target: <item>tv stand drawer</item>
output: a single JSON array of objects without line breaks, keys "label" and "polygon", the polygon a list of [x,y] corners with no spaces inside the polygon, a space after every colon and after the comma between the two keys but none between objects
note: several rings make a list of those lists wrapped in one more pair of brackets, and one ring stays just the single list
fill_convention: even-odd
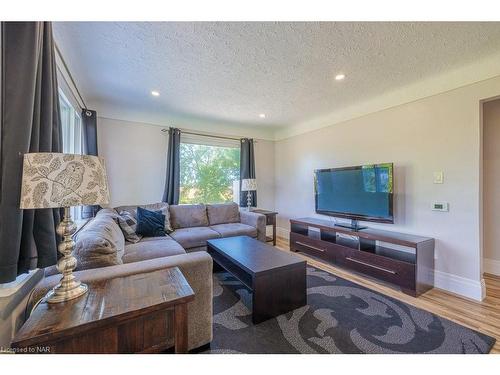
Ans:
[{"label": "tv stand drawer", "polygon": [[306,253],[326,260],[333,261],[335,257],[334,255],[335,251],[330,244],[324,241],[300,234],[292,232],[290,234],[290,249],[295,252],[298,251]]},{"label": "tv stand drawer", "polygon": [[407,289],[415,289],[415,265],[408,263],[377,255],[358,250],[344,248],[337,253],[336,262],[340,265],[385,281],[390,282]]}]

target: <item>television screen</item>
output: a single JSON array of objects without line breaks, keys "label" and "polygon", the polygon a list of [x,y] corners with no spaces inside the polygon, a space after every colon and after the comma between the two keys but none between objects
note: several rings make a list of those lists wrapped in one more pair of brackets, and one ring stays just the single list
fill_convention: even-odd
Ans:
[{"label": "television screen", "polygon": [[341,168],[315,170],[315,190],[316,212],[323,214],[356,220],[373,221],[389,223],[393,223],[393,163],[380,164]]}]

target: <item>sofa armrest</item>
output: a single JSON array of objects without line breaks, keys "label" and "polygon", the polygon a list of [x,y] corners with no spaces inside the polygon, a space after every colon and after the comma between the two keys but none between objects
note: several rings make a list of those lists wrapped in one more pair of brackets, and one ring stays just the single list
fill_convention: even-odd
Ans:
[{"label": "sofa armrest", "polygon": [[[190,350],[209,343],[212,339],[212,300],[213,296],[212,259],[206,252],[189,253],[112,266],[73,272],[77,279],[83,282],[88,282],[160,270],[177,266],[182,272],[195,294],[195,299],[188,304],[188,321],[189,331],[188,344]],[[32,306],[45,295],[47,291],[56,285],[60,279],[60,275],[53,275],[42,280],[35,288],[28,304],[28,311],[31,311]]]},{"label": "sofa armrest", "polygon": [[266,242],[266,219],[265,215],[248,211],[240,210],[240,220],[242,224],[246,224],[255,227],[257,230],[257,239],[263,242]]}]

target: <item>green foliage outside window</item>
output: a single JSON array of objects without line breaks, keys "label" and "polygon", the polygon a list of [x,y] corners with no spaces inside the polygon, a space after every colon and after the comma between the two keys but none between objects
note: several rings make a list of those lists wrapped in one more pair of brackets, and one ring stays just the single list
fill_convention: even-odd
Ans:
[{"label": "green foliage outside window", "polygon": [[180,148],[180,204],[208,203],[216,203],[231,202],[233,199],[233,193],[232,186],[234,180],[239,180],[240,166],[240,148],[214,146],[195,144],[181,143]]},{"label": "green foliage outside window", "polygon": [[378,165],[369,165],[363,166],[362,170],[363,176],[364,190],[368,192],[388,192],[392,194],[393,190],[392,181],[393,183],[392,173],[393,173],[391,164],[380,164]]}]

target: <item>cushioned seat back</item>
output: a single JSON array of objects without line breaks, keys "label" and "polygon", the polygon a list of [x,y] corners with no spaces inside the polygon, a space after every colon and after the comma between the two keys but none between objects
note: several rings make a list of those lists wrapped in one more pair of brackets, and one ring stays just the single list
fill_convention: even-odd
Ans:
[{"label": "cushioned seat back", "polygon": [[198,205],[171,205],[170,208],[171,223],[174,230],[179,228],[200,227],[205,227],[209,225],[206,207],[203,203]]},{"label": "cushioned seat back", "polygon": [[231,203],[217,204],[207,204],[207,214],[210,225],[224,224],[229,223],[236,223],[240,222],[239,206],[235,203]]}]

